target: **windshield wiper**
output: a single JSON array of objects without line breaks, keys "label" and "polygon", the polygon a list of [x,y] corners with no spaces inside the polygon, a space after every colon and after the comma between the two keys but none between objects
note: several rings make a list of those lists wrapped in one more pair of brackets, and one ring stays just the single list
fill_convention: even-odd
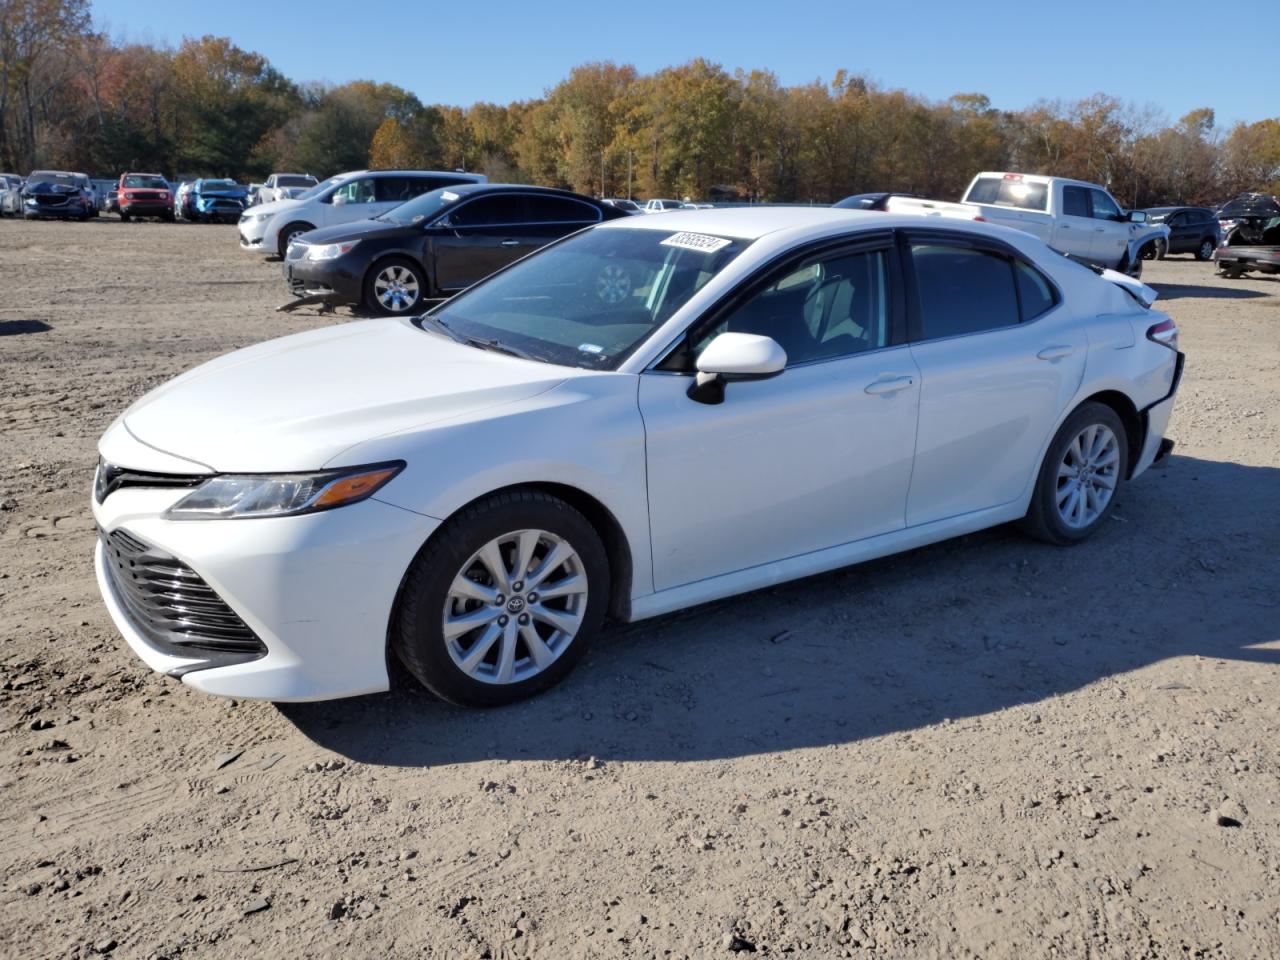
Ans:
[{"label": "windshield wiper", "polygon": [[440,319],[429,313],[425,313],[418,318],[421,326],[430,326],[430,328],[447,336],[456,342],[466,345],[471,341],[454,331]]},{"label": "windshield wiper", "polygon": [[495,339],[490,339],[475,337],[466,337],[465,342],[476,348],[502,353],[522,359],[536,361],[536,357],[524,351],[501,342]]}]

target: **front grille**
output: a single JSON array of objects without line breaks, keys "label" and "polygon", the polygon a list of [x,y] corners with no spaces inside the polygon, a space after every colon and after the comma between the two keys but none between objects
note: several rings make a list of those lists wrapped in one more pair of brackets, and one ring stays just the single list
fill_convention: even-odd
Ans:
[{"label": "front grille", "polygon": [[94,491],[97,502],[102,503],[112,492],[125,487],[168,488],[194,488],[210,478],[206,475],[166,474],[132,470],[112,464],[100,458],[95,479]]},{"label": "front grille", "polygon": [[116,598],[135,628],[153,645],[168,655],[218,660],[218,665],[256,659],[266,654],[266,647],[253,631],[194,570],[160,549],[146,543],[123,528],[110,532],[100,531],[107,575]]},{"label": "front grille", "polygon": [[71,197],[67,195],[37,195],[36,199],[39,206],[51,208],[63,207],[69,205],[71,201]]}]

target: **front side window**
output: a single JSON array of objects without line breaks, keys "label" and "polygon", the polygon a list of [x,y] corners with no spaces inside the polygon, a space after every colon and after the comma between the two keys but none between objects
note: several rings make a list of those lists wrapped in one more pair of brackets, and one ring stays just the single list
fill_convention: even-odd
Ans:
[{"label": "front side window", "polygon": [[881,250],[827,255],[789,271],[734,310],[693,345],[695,355],[722,332],[738,332],[769,336],[787,353],[788,366],[843,357],[889,345],[889,321],[886,254]]},{"label": "front side window", "polygon": [[[371,177],[363,177],[348,181],[334,191],[331,200],[353,204],[367,204],[376,202],[376,179]],[[340,196],[343,201],[337,201]]]},{"label": "front side window", "polygon": [[1092,205],[1092,215],[1094,219],[1115,220],[1121,219],[1121,210],[1110,196],[1101,190],[1090,190]]},{"label": "front side window", "polygon": [[449,217],[452,227],[470,227],[508,225],[524,222],[524,198],[519,195],[506,194],[479,198],[465,203],[452,212]]},{"label": "front side window", "polygon": [[912,242],[911,250],[920,310],[920,339],[928,340],[959,336],[1018,324],[1020,317],[1018,298],[1009,258],[992,252],[942,243]]},{"label": "front side window", "polygon": [[454,335],[522,352],[537,360],[592,369],[613,369],[749,245],[745,240],[656,230],[596,227],[549,246],[472,287],[440,306],[432,315],[447,326]]}]

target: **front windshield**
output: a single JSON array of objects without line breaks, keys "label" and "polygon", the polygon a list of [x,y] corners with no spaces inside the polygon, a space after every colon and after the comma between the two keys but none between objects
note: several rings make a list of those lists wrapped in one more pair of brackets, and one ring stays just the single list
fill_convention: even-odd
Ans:
[{"label": "front windshield", "polygon": [[33,185],[45,183],[72,185],[76,184],[77,180],[74,174],[51,172],[37,171],[30,176],[27,181],[29,185]]},{"label": "front windshield", "polygon": [[599,227],[582,231],[531,256],[446,302],[432,314],[457,337],[511,350],[547,362],[591,369],[612,369],[748,246],[748,241],[685,232]]},{"label": "front windshield", "polygon": [[169,184],[160,176],[133,175],[125,177],[125,188],[138,188],[167,189]]},{"label": "front windshield", "polygon": [[314,185],[316,181],[313,177],[302,175],[277,176],[277,186],[282,187],[310,187]]},{"label": "front windshield", "polygon": [[231,191],[241,189],[240,185],[234,181],[228,180],[215,180],[213,181],[204,181],[200,186],[200,191]]},{"label": "front windshield", "polygon": [[460,199],[460,195],[449,188],[440,188],[420,195],[395,207],[381,215],[380,219],[403,225],[417,224],[433,219],[445,209]]}]

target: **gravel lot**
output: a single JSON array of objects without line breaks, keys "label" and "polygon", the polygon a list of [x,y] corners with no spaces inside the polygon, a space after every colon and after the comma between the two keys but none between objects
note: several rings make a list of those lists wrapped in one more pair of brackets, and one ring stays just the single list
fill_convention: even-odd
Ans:
[{"label": "gravel lot", "polygon": [[750,952],[820,957],[1280,957],[1280,280],[1218,281],[1210,266],[1181,257],[1150,265],[1146,276],[1181,327],[1189,364],[1171,427],[1176,455],[1125,491],[1109,527],[1078,549],[1051,549],[1003,528],[609,633],[565,685],[531,703],[486,713],[451,709],[412,687],[363,700],[290,706],[213,699],[146,670],[112,628],[92,580],[89,490],[97,436],[131,399],[187,367],[251,342],[346,318],[273,313],[285,296],[278,265],[239,252],[234,229],[101,220],[83,224],[0,222],[0,836],[0,951],[6,957],[352,956],[696,958]]}]

